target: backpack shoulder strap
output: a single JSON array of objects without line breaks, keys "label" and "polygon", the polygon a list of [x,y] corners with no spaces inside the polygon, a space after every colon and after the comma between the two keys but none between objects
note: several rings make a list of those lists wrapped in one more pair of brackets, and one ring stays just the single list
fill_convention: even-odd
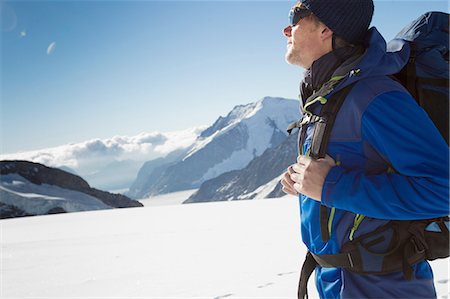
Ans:
[{"label": "backpack shoulder strap", "polygon": [[[314,130],[310,151],[310,156],[314,159],[325,158],[329,141],[336,117],[348,94],[349,94],[355,83],[353,83],[344,88],[333,95],[332,95],[322,107],[319,114],[320,118],[320,121],[316,123]],[[321,204],[320,209],[320,220],[321,236],[323,241],[327,242],[330,237],[328,223],[329,216],[327,207]]]},{"label": "backpack shoulder strap", "polygon": [[298,299],[305,299],[309,298],[307,288],[308,280],[318,264],[309,250],[306,255],[305,260],[302,266],[300,274],[298,289]]},{"label": "backpack shoulder strap", "polygon": [[315,126],[312,140],[310,152],[310,156],[314,159],[324,158],[326,156],[326,152],[334,123],[337,115],[345,100],[348,94],[349,94],[355,83],[354,83],[347,86],[341,90],[332,95],[322,107],[319,115],[321,119]]}]

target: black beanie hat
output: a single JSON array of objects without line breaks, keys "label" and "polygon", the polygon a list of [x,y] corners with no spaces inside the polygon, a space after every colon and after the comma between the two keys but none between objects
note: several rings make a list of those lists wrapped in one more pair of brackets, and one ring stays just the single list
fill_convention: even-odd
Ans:
[{"label": "black beanie hat", "polygon": [[336,34],[348,42],[353,43],[358,43],[362,42],[370,24],[374,10],[373,0],[300,0],[303,5],[308,9],[322,22]]}]

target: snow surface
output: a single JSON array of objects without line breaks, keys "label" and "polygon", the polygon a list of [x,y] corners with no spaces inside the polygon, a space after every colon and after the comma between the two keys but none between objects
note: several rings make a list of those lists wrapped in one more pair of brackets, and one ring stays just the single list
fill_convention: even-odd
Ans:
[{"label": "snow surface", "polygon": [[240,150],[235,151],[226,159],[216,164],[212,167],[208,169],[201,179],[196,183],[200,183],[210,179],[216,178],[218,176],[224,173],[234,170],[243,168],[251,161],[255,158],[253,147],[250,142],[251,138],[249,138],[248,144],[250,144],[247,148]]},{"label": "snow surface", "polygon": [[262,185],[250,193],[245,193],[239,196],[238,195],[238,199],[242,199],[251,198],[251,196],[256,196],[252,198],[255,199],[265,199],[276,187],[280,182],[282,178],[284,175],[284,173],[276,177],[267,183],[263,185]]},{"label": "snow surface", "polygon": [[141,203],[146,207],[155,206],[164,206],[177,204],[181,204],[187,199],[194,193],[199,189],[190,189],[192,190],[188,190],[164,194],[137,200]]},{"label": "snow surface", "polygon": [[[127,209],[119,209],[19,218],[0,221],[1,243],[1,298],[168,298],[296,298],[296,293],[299,269],[306,251],[299,238],[298,202],[296,198],[288,196],[281,199],[270,199],[161,206]],[[448,269],[448,259],[432,262],[439,299],[449,296]],[[311,278],[309,292],[312,298],[318,298]]]}]

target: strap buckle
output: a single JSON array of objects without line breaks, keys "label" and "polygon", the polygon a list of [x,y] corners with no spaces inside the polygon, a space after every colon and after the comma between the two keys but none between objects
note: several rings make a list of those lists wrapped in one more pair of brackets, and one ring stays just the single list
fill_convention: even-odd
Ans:
[{"label": "strap buckle", "polygon": [[301,119],[290,124],[287,129],[288,134],[291,135],[293,129],[298,128],[299,130],[302,126],[319,122],[320,123],[325,123],[327,120],[327,118],[323,116],[314,115],[314,114],[305,113]]}]

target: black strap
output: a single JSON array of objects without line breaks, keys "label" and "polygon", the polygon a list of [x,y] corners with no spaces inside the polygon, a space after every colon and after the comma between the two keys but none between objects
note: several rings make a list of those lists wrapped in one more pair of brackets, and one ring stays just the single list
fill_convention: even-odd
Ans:
[{"label": "black strap", "polygon": [[298,299],[303,299],[308,298],[307,285],[309,279],[314,270],[317,265],[317,263],[313,256],[312,256],[311,252],[308,251],[304,262],[302,266],[299,282],[298,291]]},{"label": "black strap", "polygon": [[[310,151],[310,156],[314,159],[324,158],[325,156],[334,123],[337,115],[348,94],[352,88],[354,84],[350,84],[330,97],[322,107],[319,115],[304,115],[302,120],[292,123],[288,128],[288,133],[290,134],[294,128],[300,128],[299,139],[299,153],[303,154],[302,150],[306,135],[307,125],[311,123],[315,123],[314,131]],[[328,228],[328,207],[321,205],[320,210],[320,218],[321,236],[323,241],[326,242],[330,239]]]},{"label": "black strap", "polygon": [[350,252],[345,252],[347,253],[331,254],[319,254],[321,255],[312,254],[313,257],[319,266],[326,268],[344,268],[348,269],[353,268],[358,265],[354,264],[359,260]]},{"label": "black strap", "polygon": [[314,159],[324,158],[325,156],[332,130],[336,117],[346,98],[352,88],[354,83],[347,86],[341,90],[331,96],[327,101],[322,107],[319,116],[321,117],[321,121],[317,122],[315,126],[313,136],[310,153],[310,156]]},{"label": "black strap", "polygon": [[418,96],[416,86],[417,86],[416,82],[417,76],[415,64],[416,47],[414,43],[410,43],[410,55],[409,60],[406,66],[406,86],[407,90],[411,93],[412,97],[419,101],[420,106],[421,105],[423,104],[417,96]]},{"label": "black strap", "polygon": [[320,255],[316,255],[308,251],[304,262],[302,266],[299,282],[298,289],[298,299],[303,299],[308,298],[307,285],[309,279],[318,264],[323,267],[328,267],[353,268],[353,260],[350,253],[332,254]]},{"label": "black strap", "polygon": [[301,128],[301,123],[302,119],[298,120],[300,121],[296,121],[292,123],[288,126],[287,131],[288,135],[290,136],[293,130],[293,129],[297,128]]},{"label": "black strap", "polygon": [[328,220],[329,216],[328,213],[328,209],[326,206],[322,205],[320,205],[320,221],[321,237],[323,242],[327,242],[330,238],[330,235],[328,229]]},{"label": "black strap", "polygon": [[[348,94],[353,86],[351,83],[350,85],[337,92],[336,94],[332,95],[321,109],[320,113],[321,121],[318,121],[315,126],[313,136],[310,153],[310,156],[314,159],[324,158],[325,157],[332,129],[337,115]],[[321,235],[323,242],[327,242],[330,238],[328,227],[328,207],[321,205],[320,208],[320,219]]]},{"label": "black strap", "polygon": [[448,83],[450,83],[448,79],[438,78],[433,78],[417,77],[417,83],[420,85],[424,85],[422,84],[429,85],[438,86],[442,87],[446,87],[448,88],[450,84]]},{"label": "black strap", "polygon": [[300,131],[298,137],[298,151],[300,155],[304,155],[303,150],[303,145],[305,141],[306,137],[307,129],[307,125],[303,125],[302,127],[301,125]]}]

